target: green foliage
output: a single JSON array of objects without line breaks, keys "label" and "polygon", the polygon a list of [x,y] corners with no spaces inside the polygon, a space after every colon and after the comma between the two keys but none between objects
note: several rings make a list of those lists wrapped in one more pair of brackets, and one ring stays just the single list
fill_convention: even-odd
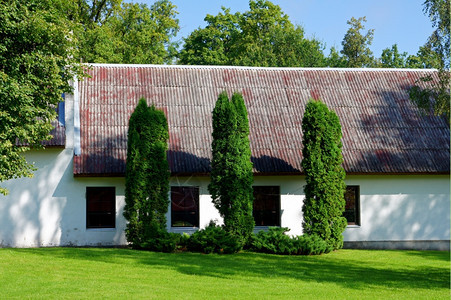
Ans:
[{"label": "green foliage", "polygon": [[202,65],[229,65],[229,52],[232,47],[234,37],[238,35],[239,33],[238,21],[241,16],[241,13],[230,14],[230,9],[223,8],[223,13],[219,12],[217,16],[207,15],[204,20],[209,24],[204,28],[194,30],[185,40],[184,48],[179,52],[179,64]]},{"label": "green foliage", "polygon": [[168,0],[162,0],[156,1],[149,7],[145,4],[121,2],[123,0],[93,1],[82,0],[78,1],[61,0],[60,11],[67,15],[73,21],[74,35],[79,41],[80,54],[79,58],[86,62],[97,63],[131,63],[154,64],[171,63],[175,56],[177,44],[171,41],[179,29],[176,7]]},{"label": "green foliage", "polygon": [[383,49],[381,57],[378,61],[376,66],[384,68],[431,68],[437,65],[437,58],[435,54],[425,47],[420,47],[420,49],[417,53],[417,55],[410,55],[406,52],[400,53],[396,43],[390,48]]},{"label": "green foliage", "polygon": [[166,154],[168,137],[168,127],[166,118],[163,112],[156,109],[153,105],[148,107],[145,98],[140,100],[129,121],[127,159],[125,181],[125,199],[124,216],[128,221],[126,229],[126,235],[128,242],[135,246],[141,246],[149,237],[153,238],[153,231],[158,232],[166,228],[166,215],[168,207],[169,179],[170,174]]},{"label": "green foliage", "polygon": [[339,68],[343,68],[347,67],[347,63],[346,59],[342,56],[340,56],[340,54],[335,47],[333,47],[330,49],[330,53],[329,55],[326,59],[326,64],[328,67]]},{"label": "green foliage", "polygon": [[395,44],[390,48],[383,49],[380,61],[380,66],[386,68],[406,68],[410,67],[408,64],[407,56],[407,52],[399,53],[398,49],[397,44]]},{"label": "green foliage", "polygon": [[140,241],[138,245],[134,245],[136,248],[160,252],[165,252],[167,253],[175,251],[177,245],[180,241],[181,235],[177,233],[170,233],[165,230],[165,228],[161,228],[158,224],[152,223],[151,222],[150,226],[146,226],[144,234]]},{"label": "green foliage", "polygon": [[429,38],[425,46],[435,53],[436,53],[439,60],[439,66],[436,68],[449,70],[450,64],[450,6],[451,8],[450,0],[427,0],[423,3],[424,7],[424,11],[430,18],[435,29]]},{"label": "green foliage", "polygon": [[[62,101],[61,94],[72,91],[67,79],[72,79],[75,75],[82,76],[82,68],[73,57],[77,55],[76,41],[70,36],[71,25],[54,7],[55,0],[33,0],[27,1],[11,0],[0,3],[0,147],[0,182],[10,179],[26,176],[31,177],[34,167],[26,161],[22,154],[31,147],[40,148],[42,141],[50,139],[51,123],[56,117],[56,109],[58,102]],[[0,187],[0,193],[7,194],[7,190]],[[18,147],[17,143],[27,143],[27,146]]]},{"label": "green foliage", "polygon": [[79,22],[87,27],[92,28],[100,24],[104,24],[116,11],[120,9],[122,0],[105,0],[101,1],[93,0],[83,0],[75,1],[61,0],[56,2],[61,12],[65,12],[68,18]]},{"label": "green foliage", "polygon": [[343,161],[341,150],[341,128],[339,120],[336,114],[327,108],[325,104],[318,100],[310,100],[306,106],[302,124],[303,138],[303,153],[302,167],[306,177],[305,196],[303,208],[303,225],[304,233],[310,235],[316,234],[323,239],[334,249],[340,249],[344,243],[342,234],[347,224],[346,219],[342,216],[345,206],[344,194],[345,190],[345,172],[341,165]]},{"label": "green foliage", "polygon": [[274,254],[297,254],[297,249],[293,239],[289,236],[284,233],[290,230],[289,229],[280,227],[271,227],[266,231],[260,231],[255,235],[253,236],[251,248],[252,251],[259,252]]},{"label": "green foliage", "polygon": [[251,248],[252,251],[274,254],[289,255],[318,255],[330,252],[331,249],[323,239],[316,235],[306,235],[291,237],[284,233],[290,230],[287,228],[275,227],[271,227],[266,231],[261,231],[254,235]]},{"label": "green foliage", "polygon": [[333,248],[325,242],[322,238],[317,235],[313,234],[314,235],[308,235],[304,234],[304,235],[296,237],[296,243],[299,250],[298,254],[307,255],[319,255],[325,253],[329,253]]},{"label": "green foliage", "polygon": [[418,55],[422,58],[421,62],[427,67],[438,68],[438,81],[429,76],[419,78],[417,83],[409,92],[410,99],[415,103],[424,114],[429,115],[433,114],[443,116],[450,125],[450,74],[449,70],[450,64],[450,0],[426,0],[424,3],[424,11],[430,18],[435,29],[425,45],[421,47]]},{"label": "green foliage", "polygon": [[350,27],[344,37],[342,44],[343,48],[341,51],[346,62],[348,67],[352,68],[365,67],[371,67],[374,63],[374,59],[372,55],[372,52],[369,47],[372,42],[374,33],[374,29],[370,29],[364,36],[361,32],[366,27],[361,23],[366,22],[366,17],[363,17],[356,19],[353,16],[347,23]]},{"label": "green foliage", "polygon": [[242,13],[231,14],[229,9],[225,9],[216,16],[207,15],[205,19],[207,26],[196,30],[186,38],[184,46],[179,55],[179,63],[183,64],[206,65],[236,65],[270,67],[299,67],[324,66],[324,57],[320,42],[314,39],[305,39],[303,29],[299,26],[294,26],[289,20],[287,15],[283,13],[279,6],[264,0],[251,0],[249,4],[250,10]]},{"label": "green foliage", "polygon": [[232,101],[229,101],[227,94],[223,91],[219,96],[213,111],[213,124],[212,159],[211,182],[208,187],[213,203],[220,213],[224,220],[224,228],[229,232],[239,237],[243,244],[247,242],[251,235],[254,227],[254,222],[252,214],[253,204],[253,193],[252,186],[253,178],[249,137],[249,126],[246,109],[243,97],[239,94],[235,93],[232,97]]},{"label": "green foliage", "polygon": [[181,233],[183,234],[180,234],[178,239],[177,240],[177,249],[183,251],[183,250],[187,250],[188,243],[190,238],[190,235],[186,233]]},{"label": "green foliage", "polygon": [[420,77],[416,83],[422,82],[423,87],[416,85],[409,90],[409,96],[412,102],[416,104],[420,111],[426,115],[439,115],[444,117],[448,123],[449,126],[450,122],[450,73],[446,70],[438,70],[438,81],[433,79],[432,76]]},{"label": "green foliage", "polygon": [[206,254],[210,253],[229,254],[238,252],[242,249],[242,245],[239,238],[237,236],[230,233],[220,226],[216,226],[214,222],[210,222],[210,224],[205,228],[195,232],[190,237],[187,242],[187,248],[189,251],[206,253]]}]

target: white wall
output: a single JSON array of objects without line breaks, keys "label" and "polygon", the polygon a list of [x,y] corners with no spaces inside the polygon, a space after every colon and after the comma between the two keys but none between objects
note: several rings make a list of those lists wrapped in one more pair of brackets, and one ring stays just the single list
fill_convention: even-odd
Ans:
[{"label": "white wall", "polygon": [[[450,240],[450,177],[445,175],[393,175],[389,176],[359,175],[349,175],[346,179],[347,185],[358,185],[360,189],[360,214],[361,224],[348,226],[344,233],[344,241],[379,241]],[[254,176],[254,185],[265,185],[280,186],[281,196],[281,226],[290,228],[289,235],[302,235],[302,207],[304,196],[303,188],[305,184],[304,176]],[[208,177],[182,177],[172,178],[171,185],[200,186],[200,227],[203,228],[212,219],[221,221],[221,218],[211,202],[207,187],[209,182]],[[187,228],[171,228],[168,224],[168,229],[175,232],[191,232],[194,230]],[[168,220],[170,220],[170,213],[167,214]]]},{"label": "white wall", "polygon": [[[26,155],[28,162],[35,162],[38,169],[35,173],[33,178],[24,178],[12,180],[2,183],[3,187],[7,188],[10,192],[8,196],[0,195],[0,247],[31,247],[69,245],[118,245],[126,243],[124,232],[125,220],[122,215],[124,203],[124,178],[74,178],[72,159],[73,153],[72,149],[45,149],[47,150],[31,151]],[[85,194],[87,186],[116,186],[116,229],[86,229],[86,201]]]},{"label": "white wall", "polygon": [[[9,196],[0,195],[0,247],[26,247],[72,245],[126,245],[124,230],[126,222],[122,215],[124,204],[124,178],[95,178],[91,177],[77,178],[73,177],[72,149],[47,149],[29,152],[26,156],[29,161],[35,161],[38,169],[33,178],[24,178],[11,180],[1,184],[10,190]],[[450,176],[413,176],[347,176],[347,184],[360,186],[361,225],[348,227],[344,234],[345,241],[371,241],[450,240]],[[255,176],[254,185],[279,185],[281,192],[281,226],[290,228],[290,234],[297,235],[302,233],[302,208],[304,180],[302,176]],[[86,229],[86,203],[85,194],[87,186],[116,186],[116,229]],[[221,220],[208,195],[208,177],[173,177],[170,185],[179,186],[200,186],[200,226],[204,227],[212,219]],[[177,232],[193,232],[189,228],[169,228],[170,208],[168,214],[168,229]]]},{"label": "white wall", "polygon": [[445,176],[431,175],[426,176],[416,175],[397,175],[395,176],[347,176],[347,185],[360,185],[361,226],[348,227],[344,234],[345,241],[379,241],[396,240],[400,241],[413,240],[450,240],[450,175]]},{"label": "white wall", "polygon": [[[126,221],[122,215],[124,204],[124,178],[74,178],[73,173],[74,136],[77,132],[74,128],[74,122],[75,114],[74,103],[77,103],[77,92],[75,96],[66,94],[65,102],[66,149],[31,150],[25,156],[28,162],[34,163],[38,169],[34,174],[34,178],[22,178],[2,182],[1,186],[9,189],[9,196],[0,195],[0,247],[25,247],[83,245],[121,245],[126,244],[124,230]],[[116,186],[116,229],[86,229],[86,203],[85,194],[87,186]]]}]

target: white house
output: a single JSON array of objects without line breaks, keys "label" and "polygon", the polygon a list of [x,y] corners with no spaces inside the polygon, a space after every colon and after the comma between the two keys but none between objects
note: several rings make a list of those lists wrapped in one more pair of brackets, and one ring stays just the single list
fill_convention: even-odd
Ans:
[{"label": "white house", "polygon": [[293,235],[302,234],[302,212],[304,177],[301,170],[302,150],[302,118],[305,105],[309,98],[320,98],[337,113],[342,123],[344,167],[347,173],[347,206],[345,214],[349,224],[344,233],[345,247],[433,249],[449,249],[450,233],[450,130],[444,118],[421,116],[409,99],[408,90],[420,76],[437,74],[428,70],[384,69],[337,69],[124,65],[96,65],[89,70],[90,78],[74,83],[74,95],[66,95],[64,109],[60,109],[60,120],[55,129],[55,139],[47,143],[47,149],[27,152],[26,157],[39,168],[33,178],[22,178],[0,183],[11,191],[8,196],[0,196],[0,247],[77,246],[98,246],[125,245],[124,184],[128,120],[141,96],[164,111],[168,119],[170,138],[168,156],[172,177],[167,229],[176,232],[192,232],[204,226],[212,219],[220,220],[208,193],[211,147],[211,113],[219,93],[237,91],[243,93],[249,114],[251,147],[254,166],[254,215],[258,229],[273,226],[289,227]]}]

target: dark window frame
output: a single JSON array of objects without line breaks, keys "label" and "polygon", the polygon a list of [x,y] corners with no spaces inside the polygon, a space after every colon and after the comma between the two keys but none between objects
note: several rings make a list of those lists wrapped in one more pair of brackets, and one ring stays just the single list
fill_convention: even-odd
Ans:
[{"label": "dark window frame", "polygon": [[[346,203],[345,208],[345,212],[344,210],[343,215],[347,220],[348,227],[350,225],[360,226],[361,225],[360,212],[360,186],[356,185],[349,185],[346,187],[345,198]],[[348,208],[346,207],[350,205],[346,199],[346,197],[348,193],[354,193],[354,207],[352,208]],[[352,215],[352,219],[350,222],[349,220]]]},{"label": "dark window frame", "polygon": [[[253,187],[253,194],[254,198],[253,205],[253,216],[255,223],[256,227],[281,227],[281,197],[280,186],[268,185],[257,185]],[[276,203],[275,212],[273,211],[257,210],[255,209],[256,205],[256,191],[260,189],[262,190],[267,189],[275,189],[278,191],[273,194],[277,196]],[[264,195],[264,191],[262,194]]]},{"label": "dark window frame", "polygon": [[[200,223],[200,190],[199,186],[171,186],[170,191],[170,206],[171,218],[170,223],[172,228],[187,228],[185,227],[194,228],[198,228]],[[194,210],[183,210],[177,211],[173,209],[175,204],[173,201],[173,195],[176,191],[174,190],[182,190],[184,195],[182,201],[186,201],[186,194],[185,190],[191,190],[190,195],[193,195],[193,199],[190,201],[194,202],[195,208]],[[178,192],[181,193],[181,191]]]},{"label": "dark window frame", "polygon": [[[116,187],[86,187],[86,229],[111,228],[116,228]],[[98,210],[92,210],[92,208],[97,206],[99,209],[103,206],[109,207],[111,208],[104,211]],[[110,199],[103,199],[104,203],[92,203],[95,201],[99,201],[95,197],[106,197]]]}]

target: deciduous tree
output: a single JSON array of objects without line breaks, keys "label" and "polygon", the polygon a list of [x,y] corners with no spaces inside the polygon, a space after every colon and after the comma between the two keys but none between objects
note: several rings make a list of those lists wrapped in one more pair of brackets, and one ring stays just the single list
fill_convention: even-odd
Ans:
[{"label": "deciduous tree", "polygon": [[331,248],[338,249],[343,246],[343,238],[342,234],[347,224],[346,219],[342,216],[345,208],[345,202],[344,198],[345,188],[344,178],[345,174],[342,164],[343,160],[341,152],[341,129],[340,122],[335,112],[328,109],[326,105],[319,100],[310,100],[306,106],[302,124],[303,138],[303,155],[302,166],[306,179],[306,184],[304,188],[305,196],[303,208],[303,234],[316,234],[326,241]]},{"label": "deciduous tree", "polygon": [[333,47],[330,49],[330,53],[329,55],[326,59],[326,66],[330,67],[339,68],[344,68],[347,66],[347,62],[345,58],[342,56],[340,54],[335,47]]},{"label": "deciduous tree", "polygon": [[179,63],[186,64],[231,65],[236,65],[270,67],[295,67],[324,66],[325,62],[321,44],[317,40],[305,38],[303,28],[293,25],[286,14],[282,12],[279,6],[265,0],[251,0],[249,4],[250,10],[243,13],[231,14],[229,10],[222,7],[223,11],[216,16],[207,15],[205,19],[207,26],[196,30],[185,39],[185,44],[179,55]]},{"label": "deciduous tree", "polygon": [[363,22],[366,22],[366,17],[363,17],[356,19],[353,17],[346,23],[351,26],[346,33],[342,42],[343,49],[341,51],[346,61],[348,67],[352,68],[365,67],[369,67],[373,66],[374,62],[373,54],[369,47],[372,42],[374,33],[374,29],[369,29],[365,35],[360,32],[365,29]]},{"label": "deciduous tree", "polygon": [[[28,163],[22,154],[32,147],[41,148],[41,141],[50,139],[51,123],[56,117],[56,106],[62,99],[61,94],[72,91],[68,81],[75,75],[82,75],[81,66],[76,62],[77,50],[76,40],[71,33],[71,23],[56,10],[55,5],[56,1],[48,0],[31,0],[27,1],[12,0],[0,2],[0,156],[0,182],[17,177],[32,176],[33,165]],[[6,194],[8,190],[0,188],[1,193]],[[18,143],[27,145],[18,148]]]},{"label": "deciduous tree", "polygon": [[146,4],[128,3],[118,0],[94,1],[84,0],[76,1],[60,0],[59,5],[60,11],[73,21],[74,35],[79,41],[79,47],[80,51],[79,58],[85,62],[96,63],[150,63],[154,64],[171,63],[175,56],[177,44],[172,41],[179,29],[176,7],[168,0],[156,0],[149,8]]},{"label": "deciduous tree", "polygon": [[424,3],[424,11],[430,18],[435,29],[425,45],[420,49],[428,59],[427,61],[431,67],[438,69],[438,81],[429,76],[419,78],[423,86],[419,85],[414,86],[409,92],[411,100],[426,114],[432,114],[444,116],[449,124],[450,122],[450,74],[449,70],[450,64],[450,0],[426,0]]},{"label": "deciduous tree", "polygon": [[241,13],[231,14],[229,9],[225,9],[223,6],[223,12],[219,12],[217,16],[207,15],[204,20],[209,24],[204,28],[200,28],[193,31],[185,40],[185,44],[179,54],[179,59],[178,63],[182,64],[199,65],[230,65],[230,51],[235,38],[239,33],[239,28],[238,21],[241,17]]},{"label": "deciduous tree", "polygon": [[408,62],[408,56],[407,52],[403,52],[401,53],[399,52],[397,44],[395,44],[390,48],[383,49],[382,54],[380,60],[380,66],[386,68],[407,68],[409,67]]}]

